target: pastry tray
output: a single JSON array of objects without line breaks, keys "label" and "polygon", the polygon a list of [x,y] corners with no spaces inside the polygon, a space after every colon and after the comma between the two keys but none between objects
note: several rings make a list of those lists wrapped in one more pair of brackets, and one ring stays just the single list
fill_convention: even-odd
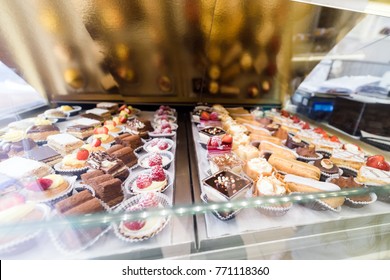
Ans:
[{"label": "pastry tray", "polygon": [[[55,244],[48,239],[49,233],[46,233],[43,238],[39,238],[34,246],[28,250],[14,255],[7,255],[6,258],[17,259],[124,259],[134,259],[157,258],[176,256],[179,254],[188,255],[195,246],[194,226],[192,216],[183,216],[181,217],[172,217],[169,223],[163,231],[151,239],[129,245],[116,237],[113,229],[109,230],[100,236],[92,246],[87,249],[78,252],[74,254],[64,254],[56,248]],[[173,186],[167,189],[164,193],[170,200],[172,204],[178,203],[183,205],[192,203],[191,200],[190,179],[180,168],[176,169],[176,161],[181,162],[187,161],[187,145],[182,145],[179,147],[180,151],[176,151],[176,145],[179,136],[181,143],[185,142],[186,137],[185,132],[185,124],[179,123],[178,133],[172,138],[174,145],[170,151],[175,155],[175,159],[167,170],[174,178]],[[153,112],[149,112],[141,111],[141,118],[153,120]],[[143,171],[142,167],[138,167],[131,171],[133,173]],[[67,123],[63,121],[60,125],[60,129],[65,129]],[[138,155],[147,154],[143,150]]]},{"label": "pastry tray", "polygon": [[[277,217],[268,216],[253,208],[248,208],[242,209],[234,219],[223,221],[215,217],[212,213],[200,214],[196,216],[198,235],[198,245],[201,250],[207,248],[208,250],[221,248],[221,244],[225,244],[225,246],[242,246],[244,241],[245,246],[249,246],[247,242],[255,244],[263,240],[274,241],[278,238],[282,239],[298,237],[306,230],[313,228],[321,232],[325,230],[332,230],[328,223],[338,223],[342,220],[351,221],[358,221],[365,218],[369,219],[373,216],[389,213],[389,204],[377,201],[358,210],[343,205],[339,213],[331,211],[316,211],[295,203],[293,205],[285,215]],[[191,167],[195,201],[197,203],[202,203],[201,197],[202,189],[202,180],[208,176],[210,168],[207,158],[207,151],[200,146],[197,125],[192,123],[189,131],[192,135],[189,145],[194,147],[190,157],[195,157],[191,162]],[[304,230],[299,231],[300,227]]]}]

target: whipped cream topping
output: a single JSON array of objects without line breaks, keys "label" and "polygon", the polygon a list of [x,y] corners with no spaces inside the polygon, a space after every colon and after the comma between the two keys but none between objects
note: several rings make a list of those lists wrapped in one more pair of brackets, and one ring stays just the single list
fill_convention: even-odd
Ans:
[{"label": "whipped cream topping", "polygon": [[247,164],[250,169],[258,171],[261,174],[265,173],[270,174],[272,173],[272,165],[268,163],[266,159],[262,158],[253,158],[248,161]]},{"label": "whipped cream topping", "polygon": [[341,188],[336,185],[331,183],[318,181],[313,179],[307,178],[302,177],[290,174],[287,174],[283,180],[287,183],[294,183],[303,185],[311,187],[318,189],[322,191],[336,191],[341,190],[339,189]]},{"label": "whipped cream topping", "polygon": [[286,190],[283,183],[277,179],[274,175],[266,177],[263,177],[258,180],[256,184],[256,187],[259,193],[265,195],[282,195],[286,193]]}]

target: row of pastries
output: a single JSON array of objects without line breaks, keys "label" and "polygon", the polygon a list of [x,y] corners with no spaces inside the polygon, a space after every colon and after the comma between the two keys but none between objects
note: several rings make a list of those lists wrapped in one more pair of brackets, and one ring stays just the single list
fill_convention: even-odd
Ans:
[{"label": "row of pastries", "polygon": [[[39,116],[10,123],[0,133],[0,223],[18,223],[22,221],[41,221],[48,218],[65,218],[113,211],[126,212],[139,211],[144,209],[169,206],[173,200],[162,192],[173,187],[174,169],[169,169],[174,160],[175,138],[177,126],[176,119],[176,111],[168,106],[161,106],[154,112],[145,112],[126,104],[120,107],[115,103],[103,102],[97,104],[96,108],[84,110],[79,106],[64,105],[54,109],[49,109]],[[109,230],[108,224],[84,228],[71,225],[57,231],[52,237],[54,243],[66,251],[76,252],[89,246]],[[162,230],[168,221],[166,217],[156,219],[143,219],[135,221],[122,221],[115,226],[115,233],[121,239],[130,242],[149,239]],[[0,235],[0,255],[21,246],[26,237],[33,239],[38,231],[31,230],[22,234]]]},{"label": "row of pastries", "polygon": [[[293,193],[322,192],[332,192],[347,188],[360,188],[390,184],[390,165],[382,155],[369,155],[357,145],[341,141],[338,137],[330,135],[322,128],[313,126],[303,121],[297,116],[283,110],[269,110],[260,116],[256,115],[241,107],[233,108],[226,108],[221,105],[215,105],[211,107],[201,106],[194,109],[193,116],[199,116],[198,124],[200,140],[207,151],[207,155],[212,175],[203,181],[203,191],[210,200],[223,201],[246,197],[251,192],[251,196],[286,195]],[[339,211],[341,205],[345,204],[352,207],[361,207],[376,201],[376,195],[372,193],[362,195],[341,196],[322,199],[310,204],[315,210],[328,210]],[[239,190],[229,191],[230,185],[222,187],[219,179],[221,170],[229,170],[252,180],[252,184],[243,184]],[[268,208],[268,214],[286,213],[286,206],[283,202]],[[218,121],[213,121],[207,116],[216,112]],[[227,147],[224,138],[233,139]],[[388,195],[380,198],[389,202]],[[217,135],[208,134],[217,130]],[[249,191],[243,191],[246,187]]]}]

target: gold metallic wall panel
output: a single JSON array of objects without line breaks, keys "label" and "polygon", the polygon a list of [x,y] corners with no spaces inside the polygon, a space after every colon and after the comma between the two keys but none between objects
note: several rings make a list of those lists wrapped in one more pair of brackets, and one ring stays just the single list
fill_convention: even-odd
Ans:
[{"label": "gold metallic wall panel", "polygon": [[90,0],[78,1],[48,0],[14,1],[0,0],[0,59],[19,73],[40,92],[52,100],[100,100],[105,97],[109,100],[121,99],[143,103],[156,103],[165,102],[192,103],[198,101],[217,102],[229,104],[253,104],[282,102],[285,96],[292,92],[291,80],[297,76],[303,77],[316,65],[312,63],[295,63],[291,60],[296,56],[308,55],[319,52],[326,53],[353,27],[359,18],[360,14],[283,0],[212,0],[168,0],[164,1],[146,0],[131,1],[119,0]]}]

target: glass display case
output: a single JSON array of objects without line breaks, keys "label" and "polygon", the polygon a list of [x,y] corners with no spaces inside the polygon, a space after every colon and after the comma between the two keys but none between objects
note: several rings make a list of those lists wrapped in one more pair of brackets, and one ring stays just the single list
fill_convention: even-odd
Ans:
[{"label": "glass display case", "polygon": [[[380,6],[389,7],[380,1],[346,1],[342,4],[331,1],[200,1],[82,1],[55,1],[37,0],[26,3],[22,1],[4,1],[0,16],[0,58],[2,65],[0,95],[6,102],[0,104],[0,258],[5,259],[354,259],[388,259],[390,247],[390,163],[386,109],[389,89],[386,76],[388,59],[371,48],[387,43],[389,21]],[[347,94],[340,84],[322,92],[324,85],[349,75],[360,76],[359,83],[370,74],[370,90],[363,97],[384,101],[380,111],[366,99],[359,99],[359,104],[345,102],[361,92],[355,89]]]}]

